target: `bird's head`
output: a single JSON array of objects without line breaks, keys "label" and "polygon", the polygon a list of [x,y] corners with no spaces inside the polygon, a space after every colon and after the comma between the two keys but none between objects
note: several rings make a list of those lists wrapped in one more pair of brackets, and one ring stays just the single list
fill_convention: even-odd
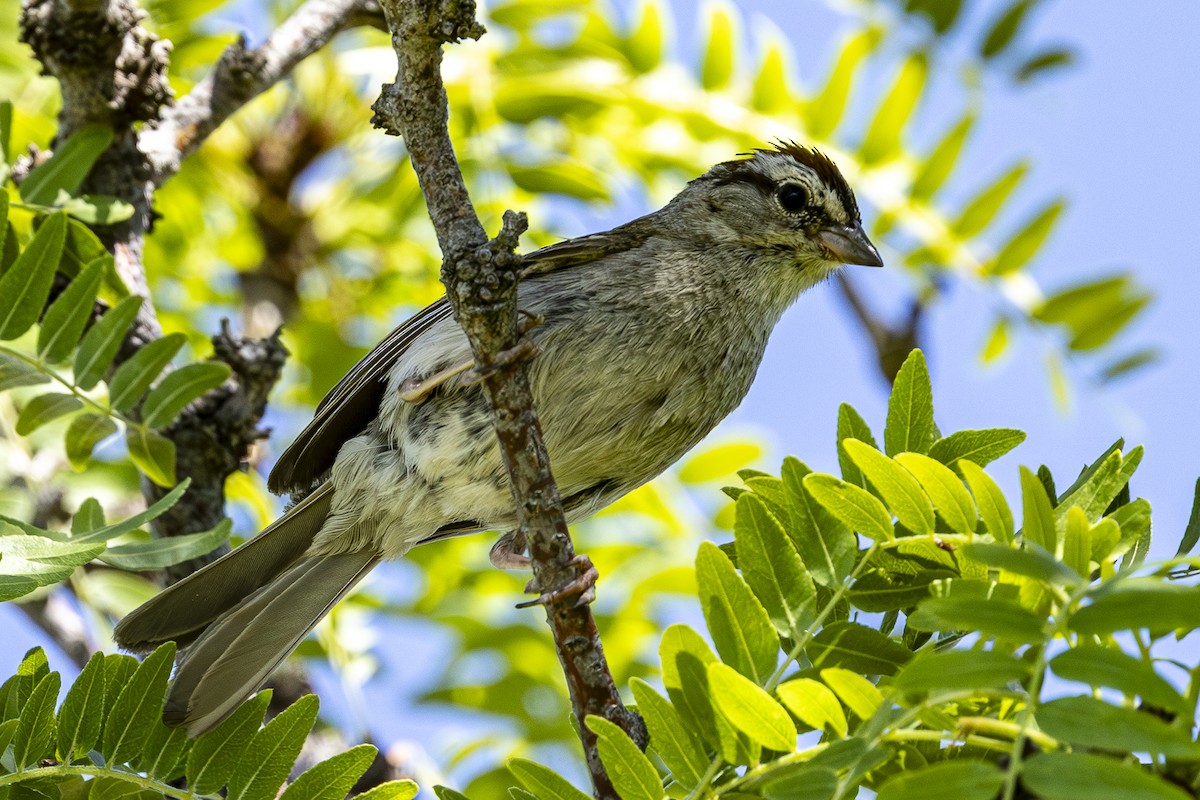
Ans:
[{"label": "bird's head", "polygon": [[855,195],[836,165],[820,151],[782,140],[771,149],[758,149],[744,158],[719,164],[692,182],[679,199],[689,206],[692,214],[702,215],[709,238],[721,243],[771,251],[805,268],[828,273],[843,264],[883,267],[880,255],[863,230]]}]

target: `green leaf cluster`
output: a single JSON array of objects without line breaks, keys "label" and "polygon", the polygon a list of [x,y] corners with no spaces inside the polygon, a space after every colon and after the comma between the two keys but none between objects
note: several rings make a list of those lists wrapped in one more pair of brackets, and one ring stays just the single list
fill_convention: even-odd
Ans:
[{"label": "green leaf cluster", "polygon": [[[283,789],[317,716],[318,698],[308,694],[263,724],[271,692],[263,692],[243,704],[222,725],[191,741],[182,729],[167,727],[162,721],[167,684],[176,651],[169,642],[139,662],[130,656],[94,654],[58,704],[61,674],[51,671],[41,648],[30,651],[19,664],[17,672],[0,686],[0,794],[6,797],[170,798],[188,800],[220,796],[242,800],[342,800],[377,754],[373,745],[360,745],[310,767]],[[408,800],[418,793],[413,781],[393,781],[356,796],[380,800]]]},{"label": "green leaf cluster", "polygon": [[[846,405],[839,415],[840,476],[816,474],[795,458],[785,460],[779,478],[747,470],[737,491],[733,547],[702,543],[696,559],[696,584],[707,631],[672,624],[660,644],[662,690],[636,678],[630,688],[651,736],[646,754],[614,723],[594,717],[587,723],[621,797],[847,798],[868,787],[882,798],[1074,796],[1096,780],[1138,798],[1185,798],[1183,786],[1200,787],[1200,745],[1194,737],[1200,660],[1157,657],[1156,644],[1200,630],[1200,587],[1170,581],[1171,571],[1200,561],[1184,557],[1160,566],[1142,562],[1149,539],[1149,504],[1128,491],[1142,452],[1117,442],[1059,494],[1048,470],[1021,469],[1021,502],[1010,504],[983,467],[1020,444],[1024,435],[1008,428],[940,433],[923,356],[915,350],[902,368],[890,398],[881,451],[863,418]],[[580,794],[545,767],[513,761],[512,776],[537,797],[578,798]],[[1052,694],[1045,689],[1050,674],[1060,681]]]}]

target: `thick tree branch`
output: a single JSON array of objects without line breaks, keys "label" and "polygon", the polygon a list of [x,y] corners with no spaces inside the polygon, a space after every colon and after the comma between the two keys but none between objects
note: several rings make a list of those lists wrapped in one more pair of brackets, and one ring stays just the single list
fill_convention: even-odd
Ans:
[{"label": "thick tree branch", "polygon": [[[473,209],[449,138],[447,100],[440,72],[442,44],[482,35],[472,0],[382,0],[398,61],[397,82],[386,86],[374,106],[374,123],[389,133],[403,135],[428,205],[443,255],[442,279],[457,318],[469,338],[476,362],[487,375],[481,384],[493,412],[493,420],[514,497],[519,525],[527,536],[536,585],[548,593],[568,585],[582,576],[550,469],[525,368],[518,359],[509,367],[488,371],[518,344],[516,293],[521,258],[512,253],[526,225],[524,214],[506,213],[501,233],[490,242]],[[545,607],[567,681],[596,795],[603,798],[617,797],[597,753],[595,738],[583,721],[589,713],[607,717],[631,733],[636,741],[645,742],[645,729],[640,719],[622,706],[589,608],[570,597],[548,603]]]},{"label": "thick tree branch", "polygon": [[248,48],[244,37],[225,51],[211,72],[184,97],[163,113],[160,121],[142,133],[140,143],[151,165],[155,183],[160,185],[179,170],[182,159],[198,148],[217,127],[249,101],[288,75],[297,64],[324,46],[339,32],[355,25],[373,24],[382,18],[376,0],[308,0],[271,33],[267,40],[258,48]]}]

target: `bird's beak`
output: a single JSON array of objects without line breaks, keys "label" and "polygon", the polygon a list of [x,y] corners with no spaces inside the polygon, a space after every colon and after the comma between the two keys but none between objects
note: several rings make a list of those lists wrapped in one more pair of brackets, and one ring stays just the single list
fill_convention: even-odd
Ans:
[{"label": "bird's beak", "polygon": [[847,264],[882,267],[883,263],[877,250],[859,225],[848,226],[837,225],[819,229],[816,237],[832,256],[832,260]]}]

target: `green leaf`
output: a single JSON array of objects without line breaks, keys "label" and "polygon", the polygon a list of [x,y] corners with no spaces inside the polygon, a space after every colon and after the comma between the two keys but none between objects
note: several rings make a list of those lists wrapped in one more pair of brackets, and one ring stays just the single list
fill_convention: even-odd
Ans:
[{"label": "green leaf", "polygon": [[928,61],[924,53],[918,51],[909,55],[901,67],[890,89],[879,106],[868,128],[860,149],[860,154],[864,164],[871,165],[897,157],[903,150],[902,133],[924,90],[928,72]]},{"label": "green leaf", "polygon": [[128,425],[126,429],[126,444],[130,459],[149,479],[161,487],[168,488],[176,484],[175,454],[175,448],[173,442],[155,431],[140,426]]},{"label": "green leaf", "polygon": [[909,193],[914,200],[928,200],[940,189],[953,172],[965,142],[975,122],[974,114],[968,113],[952,128],[933,150],[916,173]]},{"label": "green leaf", "polygon": [[435,796],[440,800],[470,800],[466,795],[444,786],[438,785],[432,786]]},{"label": "green leaf", "polygon": [[1041,323],[1065,325],[1073,335],[1067,345],[1071,350],[1086,351],[1098,349],[1118,334],[1150,301],[1151,295],[1136,285],[1130,274],[1121,274],[1070,287],[1052,295],[1032,310],[1032,316]]},{"label": "green leaf", "polygon": [[1184,760],[1200,760],[1200,744],[1193,742],[1187,733],[1166,723],[1152,714],[1127,708],[1116,707],[1094,697],[1088,695],[1056,699],[1042,704],[1036,711],[1037,722],[1045,733],[1063,742],[1110,751],[1143,752]]},{"label": "green leaf", "polygon": [[61,393],[48,393],[35,396],[22,408],[15,427],[16,431],[19,435],[26,436],[46,424],[80,409],[84,406],[84,402],[74,395]]},{"label": "green leaf", "polygon": [[73,350],[90,318],[100,283],[112,257],[107,255],[89,262],[52,304],[46,312],[39,331],[37,349],[40,358],[51,364],[64,360]]},{"label": "green leaf", "polygon": [[712,91],[724,88],[730,83],[734,72],[736,35],[736,22],[732,9],[724,5],[714,4],[709,7],[707,18],[707,36],[700,69],[701,86],[706,90]]},{"label": "green leaf", "polygon": [[797,735],[795,727],[786,710],[756,683],[744,677],[731,667],[718,661],[707,666],[710,691],[720,712],[736,729],[766,749],[790,753],[795,748]]},{"label": "green leaf", "polygon": [[847,594],[849,602],[860,610],[875,613],[910,608],[930,595],[930,585],[937,580],[957,577],[959,573],[949,570],[920,570],[912,574],[900,573],[889,570],[867,572],[857,579]]},{"label": "green leaf", "polygon": [[813,638],[806,651],[814,668],[839,667],[857,672],[862,675],[892,675],[913,656],[909,650],[889,637],[872,628],[848,621],[829,623]]},{"label": "green leaf", "polygon": [[960,458],[956,463],[957,468],[966,480],[974,497],[975,505],[988,533],[1001,543],[1011,542],[1015,535],[1012,514],[1002,492],[994,480],[972,461]]},{"label": "green leaf", "polygon": [[934,509],[920,484],[909,471],[873,447],[855,439],[846,439],[841,443],[848,455],[862,471],[900,522],[914,534],[924,535],[934,532]]},{"label": "green leaf", "polygon": [[655,767],[621,728],[604,718],[594,715],[587,715],[586,725],[597,737],[597,746],[600,757],[615,788],[622,800],[663,800],[662,785]]},{"label": "green leaf", "polygon": [[202,795],[214,793],[226,784],[238,763],[239,759],[249,746],[262,721],[272,693],[268,690],[260,692],[235,710],[233,714],[215,728],[196,739],[191,749],[187,762],[186,773],[188,785],[195,794]]},{"label": "green leaf", "polygon": [[54,711],[60,686],[60,675],[55,671],[40,677],[21,710],[12,744],[14,761],[17,772],[52,756],[56,739],[56,726]]},{"label": "green leaf", "polygon": [[1033,643],[1043,641],[1044,619],[1014,602],[994,597],[952,596],[932,597],[922,602],[915,613],[909,619],[910,626],[922,630],[979,632],[986,636],[1013,643]]},{"label": "green leaf", "polygon": [[919,350],[913,350],[906,359],[896,377],[889,400],[884,436],[886,455],[893,456],[901,452],[926,453],[935,438],[934,429],[932,387],[923,353]]},{"label": "green leaf", "polygon": [[841,705],[833,691],[820,682],[807,678],[799,678],[779,685],[776,690],[780,699],[792,713],[808,726],[823,732],[828,730],[838,737],[846,736],[848,729],[846,717]]},{"label": "green leaf", "polygon": [[844,443],[846,439],[856,439],[877,450],[878,447],[868,425],[854,408],[848,404],[844,403],[839,406],[837,429],[838,460],[843,479],[850,483],[869,488],[861,471],[845,450]]},{"label": "green leaf", "polygon": [[186,342],[187,338],[183,333],[172,333],[150,342],[143,347],[116,370],[109,384],[110,405],[121,412],[131,411],[153,382],[179,351]]},{"label": "green leaf", "polygon": [[49,377],[39,368],[19,358],[0,353],[0,392],[15,388],[43,384],[49,382]]},{"label": "green leaf", "polygon": [[776,666],[779,648],[777,636],[766,611],[745,582],[736,572],[727,556],[710,542],[701,542],[696,561],[696,576],[702,609],[715,645],[723,660],[757,683],[764,682]]},{"label": "green leaf", "polygon": [[1047,71],[1057,69],[1074,63],[1075,59],[1074,52],[1061,48],[1053,48],[1041,52],[1032,56],[1023,62],[1017,70],[1014,76],[1018,83],[1027,83]]},{"label": "green leaf", "polygon": [[564,160],[542,165],[532,166],[521,166],[513,164],[504,164],[515,185],[533,194],[559,194],[577,198],[589,202],[607,202],[611,199],[609,190],[603,174],[576,161]]},{"label": "green leaf", "polygon": [[1150,578],[1132,578],[1105,584],[1094,594],[1091,604],[1076,611],[1069,620],[1069,625],[1073,630],[1086,634],[1105,634],[1123,630],[1148,628],[1155,631],[1183,630],[1190,631],[1200,627],[1200,587],[1169,584]]},{"label": "green leaf", "polygon": [[777,519],[771,514],[763,500],[749,492],[738,499],[735,522],[735,535],[739,565],[747,582],[766,610],[777,631],[782,635],[798,636],[814,621],[816,614],[816,591],[812,579]]},{"label": "green leaf", "polygon": [[12,125],[13,105],[10,100],[0,101],[0,160],[7,164],[11,163],[9,159],[9,148]]},{"label": "green leaf", "polygon": [[977,526],[977,512],[972,498],[957,475],[947,467],[930,457],[916,453],[899,453],[895,458],[896,462],[913,474],[951,531],[962,533],[974,532]]},{"label": "green leaf", "polygon": [[891,514],[875,496],[860,488],[829,475],[813,473],[803,479],[804,487],[812,497],[834,516],[853,529],[872,539],[879,541],[891,541],[894,537]]},{"label": "green leaf", "polygon": [[132,543],[109,548],[98,558],[112,566],[129,571],[144,571],[164,568],[210,553],[227,541],[233,522],[227,518],[208,531]]},{"label": "green leaf", "polygon": [[1129,481],[1140,462],[1144,452],[1140,445],[1129,452],[1123,459],[1119,451],[1109,455],[1092,475],[1078,487],[1068,491],[1060,501],[1056,510],[1056,517],[1062,518],[1071,506],[1078,506],[1085,512],[1087,519],[1093,521],[1099,519]]},{"label": "green leaf", "polygon": [[1200,477],[1195,483],[1192,508],[1184,534],[1176,553],[1177,557],[1187,555],[1200,539]]},{"label": "green leaf", "polygon": [[1022,549],[1015,549],[1008,544],[995,544],[980,542],[973,542],[962,546],[961,551],[966,558],[985,564],[992,569],[999,569],[1015,575],[1020,575],[1053,584],[1064,586],[1076,586],[1080,581],[1080,576],[1052,556],[1043,549],[1033,544],[1028,544]]},{"label": "green leaf", "polygon": [[19,359],[0,353],[0,391],[25,386],[37,385],[48,382],[49,378],[37,368]]},{"label": "green leaf", "polygon": [[86,466],[94,448],[98,443],[117,431],[117,425],[110,417],[91,412],[77,415],[71,422],[65,434],[65,447],[68,460],[74,469],[82,471]]},{"label": "green leaf", "polygon": [[57,751],[61,762],[69,763],[93,749],[100,735],[105,688],[104,677],[104,656],[100,653],[94,653],[68,691],[57,716]]},{"label": "green leaf", "polygon": [[142,408],[144,422],[148,428],[159,428],[171,423],[187,404],[200,397],[210,390],[222,384],[231,373],[229,365],[217,362],[206,362],[186,365],[166,376],[147,396]]},{"label": "green leaf", "polygon": [[851,711],[862,720],[869,719],[883,703],[883,696],[875,685],[858,673],[845,669],[833,667],[819,670],[822,679]]},{"label": "green leaf", "polygon": [[55,202],[60,190],[73,194],[87,176],[96,160],[109,146],[113,137],[113,130],[106,125],[94,124],[80,128],[57,147],[50,158],[33,169],[19,187],[22,199],[27,203],[39,205],[49,205]]},{"label": "green leaf", "polygon": [[1124,377],[1148,365],[1158,362],[1161,358],[1160,350],[1153,348],[1142,348],[1116,360],[1104,367],[1099,377],[1102,384],[1112,382]]},{"label": "green leaf", "polygon": [[763,454],[763,447],[756,442],[734,441],[703,448],[688,456],[679,468],[679,478],[686,483],[698,484],[718,480],[727,480],[740,468],[759,460]]},{"label": "green leaf", "polygon": [[291,783],[281,795],[280,800],[343,800],[357,781],[372,763],[378,750],[374,745],[360,744],[312,766]]},{"label": "green leaf", "polygon": [[1020,162],[979,193],[968,203],[958,218],[952,225],[953,232],[962,239],[970,238],[982,232],[996,217],[1005,203],[1029,170],[1028,163]]},{"label": "green leaf", "polygon": [[40,586],[50,585],[67,579],[77,567],[90,561],[103,551],[103,545],[74,542],[58,542],[41,536],[25,535],[0,536],[0,570],[5,574],[19,578],[6,580],[0,587],[0,600],[9,600],[27,593]]},{"label": "green leaf", "polygon": [[[650,745],[671,772],[673,778],[683,786],[689,788],[697,786],[708,767],[709,760],[701,743],[673,705],[642,680],[633,677],[630,684],[639,713],[646,723],[650,738]],[[539,797],[553,795],[523,779],[513,768],[513,762],[509,761],[509,767],[527,788],[538,793]]]},{"label": "green leaf", "polygon": [[310,694],[302,697],[271,720],[255,734],[248,747],[241,755],[228,784],[228,800],[254,800],[273,797],[285,781],[316,719],[319,702],[315,695]]},{"label": "green leaf", "polygon": [[637,21],[624,42],[624,51],[631,66],[639,73],[650,72],[662,62],[666,35],[664,19],[669,12],[663,8],[657,0],[645,0],[639,4]]},{"label": "green leaf", "polygon": [[165,782],[174,781],[183,776],[186,753],[189,743],[185,729],[168,727],[160,719],[152,722],[150,733],[141,751],[130,763],[133,768]]},{"label": "green leaf", "polygon": [[1028,791],[1045,800],[1189,800],[1192,795],[1142,767],[1103,756],[1083,753],[1048,752],[1034,755],[1023,763],[1021,769],[1021,783]]},{"label": "green leaf", "polygon": [[540,800],[587,800],[591,797],[575,788],[564,778],[552,770],[535,762],[520,758],[512,758],[507,763],[508,770]]},{"label": "green leaf", "polygon": [[894,686],[902,692],[941,692],[961,690],[975,690],[1004,689],[1011,683],[1022,680],[1030,673],[1028,663],[1001,652],[971,649],[920,653],[894,677]]},{"label": "green leaf", "polygon": [[783,463],[781,476],[786,494],[789,516],[788,533],[815,582],[827,587],[839,585],[851,572],[857,552],[857,540],[852,530],[831,514],[815,500],[802,481],[811,472],[806,464],[790,456]]},{"label": "green leaf", "polygon": [[10,340],[21,336],[36,322],[44,309],[58,264],[61,259],[66,228],[66,216],[59,211],[47,217],[11,267],[0,278],[0,294],[5,300],[0,312],[0,340]]},{"label": "green leaf", "polygon": [[355,795],[355,800],[413,800],[419,792],[419,787],[414,781],[406,779],[405,780],[391,781],[377,786],[361,794]]},{"label": "green leaf", "polygon": [[182,496],[190,485],[192,479],[186,478],[165,495],[143,511],[109,525],[92,530],[85,534],[76,535],[73,540],[78,543],[87,542],[106,541],[134,530],[160,516],[173,506]]},{"label": "green leaf", "polygon": [[1019,468],[1022,491],[1023,511],[1023,535],[1025,540],[1036,544],[1052,554],[1057,551],[1057,534],[1050,500],[1047,496],[1044,486],[1030,470],[1023,466]]},{"label": "green leaf", "polygon": [[914,770],[905,770],[888,779],[879,789],[878,800],[991,800],[996,797],[1004,780],[1004,772],[993,763],[962,758],[956,758],[950,761],[937,763]]},{"label": "green leaf", "polygon": [[841,122],[851,94],[856,73],[864,60],[875,48],[882,38],[878,29],[867,28],[849,37],[840,51],[836,62],[822,90],[807,106],[805,118],[811,139],[815,141],[828,140]]},{"label": "green leaf", "polygon": [[133,295],[124,299],[104,314],[96,324],[84,335],[74,360],[75,381],[80,388],[86,390],[93,388],[102,378],[114,359],[126,334],[137,315],[143,301],[141,297]]},{"label": "green leaf", "polygon": [[999,317],[996,321],[980,354],[981,361],[985,364],[993,363],[1007,350],[1009,343],[1009,333],[1010,323],[1005,317]]},{"label": "green leaf", "polygon": [[130,219],[135,211],[134,206],[123,199],[111,196],[86,194],[74,198],[60,192],[54,204],[72,217],[85,223],[99,225],[112,225]]},{"label": "green leaf", "polygon": [[106,723],[118,697],[125,688],[140,665],[139,661],[131,656],[119,654],[105,656],[104,669],[105,697],[102,709],[104,716],[103,722]]},{"label": "green leaf", "polygon": [[966,459],[981,467],[1005,455],[1024,441],[1027,435],[1021,430],[998,428],[999,429],[961,430],[934,442],[927,455],[948,466],[954,466],[959,459]]},{"label": "green leaf", "polygon": [[760,65],[752,86],[751,99],[751,107],[758,111],[769,114],[783,111],[795,102],[788,80],[788,45],[777,37],[771,36],[764,42]]},{"label": "green leaf", "polygon": [[175,646],[172,641],[160,646],[141,663],[111,706],[103,733],[101,750],[109,763],[119,763],[128,761],[141,751],[155,722],[159,721],[165,700],[167,683],[174,662]]},{"label": "green leaf", "polygon": [[1050,662],[1051,669],[1061,678],[1084,683],[1096,688],[1105,687],[1114,689],[1132,697],[1136,696],[1152,706],[1180,714],[1190,715],[1192,711],[1187,701],[1176,691],[1174,687],[1157,673],[1152,665],[1116,649],[1085,644],[1063,652]]},{"label": "green leaf", "polygon": [[1060,199],[1052,202],[1035,215],[1005,243],[993,260],[984,267],[984,274],[1001,276],[1013,274],[1029,263],[1042,247],[1054,228],[1066,204],[1064,200]]},{"label": "green leaf", "polygon": [[1008,7],[994,22],[987,35],[981,43],[979,52],[983,58],[990,59],[1000,54],[1010,46],[1026,19],[1029,11],[1033,5],[1032,0],[1018,0]]}]

